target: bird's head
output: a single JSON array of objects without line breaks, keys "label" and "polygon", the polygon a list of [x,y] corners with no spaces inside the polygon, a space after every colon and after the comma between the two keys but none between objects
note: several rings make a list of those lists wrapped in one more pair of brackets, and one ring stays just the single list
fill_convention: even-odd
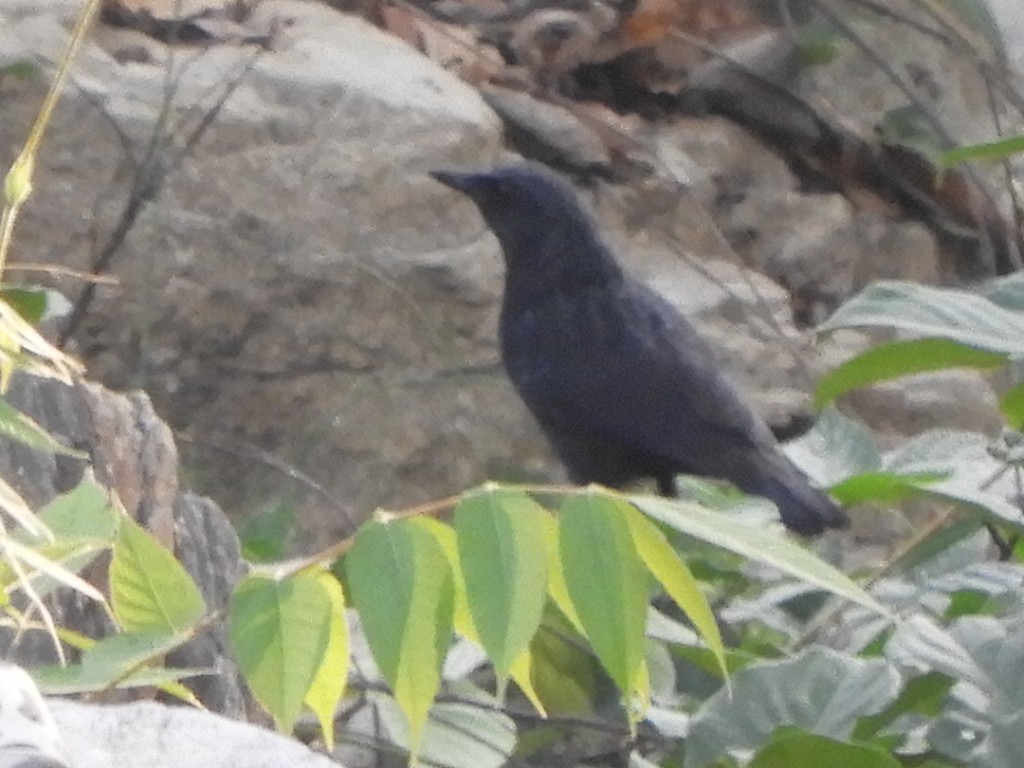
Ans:
[{"label": "bird's head", "polygon": [[509,286],[514,288],[518,285],[532,293],[547,286],[553,288],[618,274],[618,269],[598,234],[590,217],[581,206],[571,186],[557,175],[543,167],[523,164],[473,172],[435,171],[431,175],[443,184],[468,196],[477,206],[486,222],[501,244],[507,266]]}]

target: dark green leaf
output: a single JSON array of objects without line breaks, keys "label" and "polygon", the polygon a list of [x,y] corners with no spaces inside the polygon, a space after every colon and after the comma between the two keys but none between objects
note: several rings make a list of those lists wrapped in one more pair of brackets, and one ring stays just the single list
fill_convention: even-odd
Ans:
[{"label": "dark green leaf", "polygon": [[877,346],[845,362],[832,370],[819,382],[815,395],[815,406],[819,408],[831,402],[847,391],[912,374],[952,368],[993,369],[1006,363],[1006,354],[976,349],[944,338],[926,338],[891,342]]},{"label": "dark green leaf", "polygon": [[886,750],[876,745],[851,744],[810,733],[801,732],[797,729],[787,729],[779,734],[767,745],[761,749],[750,764],[748,768],[822,768],[826,767],[863,768],[901,768],[901,763]]},{"label": "dark green leaf", "polygon": [[463,498],[454,511],[454,526],[458,540],[459,557],[473,623],[483,646],[491,659],[499,678],[506,678],[513,663],[527,648],[539,625],[547,593],[547,545],[544,531],[546,511],[523,493],[506,489],[486,488]]},{"label": "dark green leaf", "polygon": [[628,512],[624,501],[597,491],[566,498],[560,511],[558,541],[565,579],[573,603],[591,644],[606,671],[628,697],[639,691],[646,643],[644,635],[649,587],[648,574],[634,544],[626,516]]},{"label": "dark green leaf", "polygon": [[0,299],[5,301],[27,322],[32,325],[37,325],[45,315],[48,303],[47,290],[41,287],[9,287],[0,288]]},{"label": "dark green leaf", "polygon": [[268,562],[282,560],[288,555],[290,543],[294,538],[296,530],[295,508],[288,503],[278,503],[249,515],[243,520],[238,533],[244,558],[250,562]]},{"label": "dark green leaf", "polygon": [[317,674],[329,643],[332,615],[332,604],[330,596],[315,574],[303,573],[284,580],[273,579],[262,576],[250,576],[239,585],[232,596],[228,609],[229,637],[234,655],[254,694],[273,717],[279,729],[288,733],[300,715],[305,697]]}]

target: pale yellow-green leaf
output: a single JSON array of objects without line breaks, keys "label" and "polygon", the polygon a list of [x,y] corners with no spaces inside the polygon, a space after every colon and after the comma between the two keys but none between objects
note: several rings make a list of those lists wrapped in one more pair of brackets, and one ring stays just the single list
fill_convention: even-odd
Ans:
[{"label": "pale yellow-green leaf", "polygon": [[318,719],[328,752],[334,748],[334,716],[336,708],[344,693],[349,667],[349,633],[345,613],[345,599],[341,585],[333,574],[324,571],[317,576],[330,601],[330,614],[327,618],[328,624],[328,639],[321,663],[303,700]]},{"label": "pale yellow-green leaf", "polygon": [[714,614],[703,593],[699,583],[660,530],[635,508],[628,505],[623,511],[631,532],[637,551],[650,572],[688,617],[715,657],[724,677],[728,676],[724,646]]},{"label": "pale yellow-green leaf", "polygon": [[539,714],[543,717],[547,718],[547,711],[532,681],[532,658],[529,648],[521,653],[513,663],[509,671],[509,675]]},{"label": "pale yellow-green leaf", "polygon": [[549,595],[556,606],[570,622],[579,634],[584,635],[583,626],[574,606],[566,583],[560,555],[557,520],[548,516],[544,521],[543,531],[546,539],[546,549],[549,558],[548,577],[548,589]]},{"label": "pale yellow-green leaf", "polygon": [[53,541],[53,534],[49,529],[38,517],[20,494],[2,478],[0,478],[0,509],[9,516],[32,537]]},{"label": "pale yellow-green leaf", "polygon": [[27,565],[61,584],[71,588],[92,599],[101,602],[105,601],[103,595],[94,587],[66,568],[44,556],[35,550],[7,537],[0,544],[8,555]]}]

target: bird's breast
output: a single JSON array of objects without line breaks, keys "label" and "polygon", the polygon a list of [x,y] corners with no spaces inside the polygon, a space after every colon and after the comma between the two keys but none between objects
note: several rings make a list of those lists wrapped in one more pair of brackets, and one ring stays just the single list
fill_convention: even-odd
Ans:
[{"label": "bird's breast", "polygon": [[631,329],[623,313],[623,307],[603,290],[587,290],[547,297],[509,312],[507,302],[501,314],[499,329],[502,358],[509,375],[517,385],[556,375],[573,361],[589,359],[596,355],[614,361],[614,351],[630,341]]}]

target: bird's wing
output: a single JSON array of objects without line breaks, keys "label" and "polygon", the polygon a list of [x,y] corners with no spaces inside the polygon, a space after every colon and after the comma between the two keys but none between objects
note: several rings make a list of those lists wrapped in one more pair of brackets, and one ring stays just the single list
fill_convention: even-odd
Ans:
[{"label": "bird's wing", "polygon": [[521,342],[521,354],[506,348],[506,363],[521,395],[543,424],[547,417],[630,448],[666,458],[681,470],[701,474],[718,474],[719,463],[733,461],[745,448],[774,446],[774,440],[763,421],[745,404],[731,383],[720,373],[712,351],[680,313],[645,286],[628,281],[613,292],[602,288],[576,294],[537,310],[510,333],[510,348]]}]

